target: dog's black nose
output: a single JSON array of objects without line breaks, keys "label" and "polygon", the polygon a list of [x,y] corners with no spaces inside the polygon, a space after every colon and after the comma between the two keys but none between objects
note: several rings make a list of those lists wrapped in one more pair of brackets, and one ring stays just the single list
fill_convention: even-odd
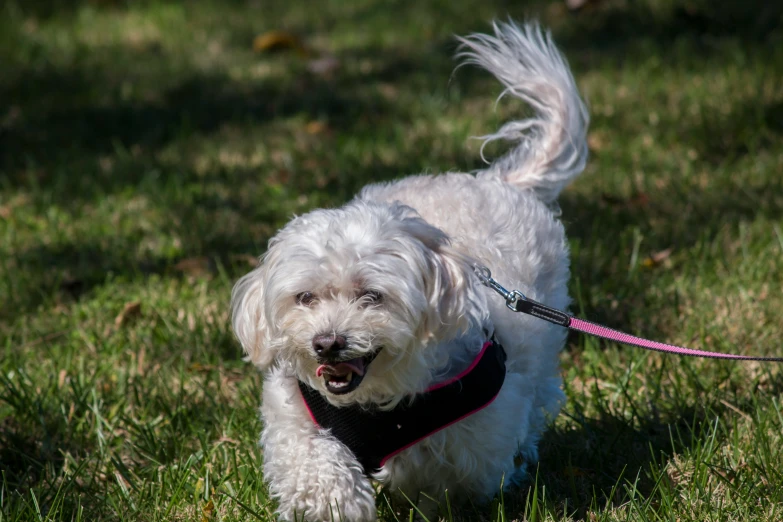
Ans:
[{"label": "dog's black nose", "polygon": [[346,341],[344,337],[336,334],[321,334],[323,335],[318,335],[313,338],[312,343],[314,349],[317,354],[322,357],[327,357],[335,355],[346,347]]}]

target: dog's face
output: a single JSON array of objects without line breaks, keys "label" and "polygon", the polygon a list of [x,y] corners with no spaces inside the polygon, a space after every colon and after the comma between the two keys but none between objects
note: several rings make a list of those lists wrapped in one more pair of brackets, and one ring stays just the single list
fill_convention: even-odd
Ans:
[{"label": "dog's face", "polygon": [[416,216],[412,209],[399,205],[383,205],[358,201],[336,210],[317,210],[293,220],[272,240],[260,266],[237,282],[232,295],[233,326],[250,360],[260,368],[283,363],[292,369],[298,379],[321,392],[332,404],[356,402],[390,403],[418,390],[426,382],[431,372],[447,363],[447,353],[428,348],[455,337],[480,320],[469,260],[452,250],[445,235]]}]

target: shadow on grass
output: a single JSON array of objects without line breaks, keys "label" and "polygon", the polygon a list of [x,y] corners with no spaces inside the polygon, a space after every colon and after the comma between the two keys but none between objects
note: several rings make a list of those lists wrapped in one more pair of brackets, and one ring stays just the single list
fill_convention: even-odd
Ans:
[{"label": "shadow on grass", "polygon": [[[753,397],[745,396],[729,409],[719,397],[712,396],[701,404],[688,397],[677,398],[684,403],[697,403],[699,406],[681,406],[666,404],[667,411],[661,412],[653,405],[636,405],[629,399],[629,409],[652,407],[652,413],[627,419],[604,409],[591,418],[581,415],[578,407],[569,416],[573,422],[570,427],[552,429],[544,436],[540,445],[541,460],[538,471],[538,485],[545,487],[548,501],[561,516],[572,516],[578,519],[586,519],[588,511],[596,512],[619,506],[627,501],[628,492],[634,490],[647,499],[657,496],[657,488],[669,488],[671,479],[664,476],[662,484],[659,477],[676,454],[686,454],[710,446],[719,447],[730,434],[725,428],[717,429],[716,422],[727,423],[726,416],[733,416],[739,411],[754,411],[758,406]],[[783,390],[783,377],[777,376],[765,386],[764,395],[773,398]],[[512,500],[511,513],[523,512],[527,488],[523,488]]]},{"label": "shadow on grass", "polygon": [[[567,190],[561,197],[562,216],[570,242],[580,244],[572,260],[572,279],[580,282],[578,298],[590,320],[625,330],[630,329],[629,319],[638,310],[644,310],[647,290],[661,273],[654,269],[640,269],[631,276],[625,266],[633,254],[633,232],[644,238],[641,258],[671,248],[676,262],[677,254],[701,243],[707,250],[721,231],[762,217],[772,222],[783,217],[783,185],[779,179],[770,179],[760,183],[718,187],[700,191],[696,185],[690,184],[648,194],[640,193],[623,200],[605,194],[589,197]],[[594,299],[590,288],[599,288],[603,296],[612,295],[613,299]],[[661,333],[653,330],[654,322],[644,324],[648,337]],[[624,306],[617,307],[611,300],[620,301]],[[677,303],[672,301],[671,306],[676,308]],[[623,278],[617,274],[629,274]]]},{"label": "shadow on grass", "polygon": [[[716,429],[716,420],[731,412],[721,403],[715,402],[694,407],[672,408],[664,414],[625,419],[605,410],[588,419],[578,413],[569,415],[573,422],[570,427],[552,429],[545,433],[539,446],[540,460],[536,467],[530,467],[529,482],[504,492],[504,512],[508,519],[521,520],[530,515],[531,501],[536,487],[539,516],[543,505],[548,513],[553,513],[558,519],[591,520],[597,514],[627,504],[630,491],[636,498],[649,499],[653,505],[660,488],[669,488],[671,479],[664,477],[660,482],[660,475],[669,473],[667,467],[674,456],[712,445],[719,448],[728,433]],[[489,504],[454,506],[454,520],[491,522],[502,518],[497,514],[498,498]],[[778,378],[768,391],[771,397],[783,390],[783,378]],[[753,411],[752,399],[738,405],[741,410]]]},{"label": "shadow on grass", "polygon": [[[10,409],[12,414],[0,420],[0,491],[29,498],[30,487],[35,489],[36,501],[44,514],[58,502],[60,512],[76,513],[83,509],[87,521],[110,513],[112,508],[101,498],[121,474],[129,487],[137,491],[137,476],[144,480],[156,480],[161,466],[177,462],[199,450],[208,453],[223,433],[225,417],[243,409],[242,418],[251,420],[253,434],[260,432],[254,405],[222,395],[219,391],[225,378],[239,380],[240,376],[220,365],[182,370],[190,375],[189,390],[171,385],[171,375],[143,375],[144,382],[133,376],[122,386],[100,371],[69,379],[64,386],[58,385],[54,376],[46,382],[32,382],[28,375],[21,372],[10,378],[0,373],[0,404]],[[259,378],[252,372],[240,378],[245,382],[256,382],[251,386],[254,398],[258,394]],[[70,404],[70,411],[63,410],[63,404]],[[224,350],[231,343],[222,342]]]},{"label": "shadow on grass", "polygon": [[[357,120],[378,118],[388,112],[388,105],[379,96],[368,100],[340,83],[334,84],[307,75],[289,86],[270,83],[242,84],[220,76],[193,75],[161,93],[159,101],[115,101],[108,104],[90,102],[73,108],[64,103],[32,115],[6,133],[0,153],[6,161],[6,168],[13,172],[29,163],[48,169],[70,163],[96,162],[98,155],[136,148],[152,154],[176,138],[212,133],[228,123],[256,126],[297,114],[305,114],[312,118],[328,118],[331,125],[349,131]],[[119,82],[108,72],[91,71],[89,78],[82,70],[38,72],[23,76],[2,95],[6,99],[14,99],[29,89],[28,85],[44,85],[38,95],[42,96],[56,85],[77,90],[86,89],[89,84],[114,86]],[[97,180],[104,191],[111,192],[133,184],[138,180],[128,176],[124,179]],[[23,181],[11,176],[10,182]]]},{"label": "shadow on grass", "polygon": [[637,419],[633,424],[606,411],[595,418],[583,418],[573,419],[578,427],[566,430],[556,429],[549,432],[543,437],[540,449],[541,459],[538,470],[539,486],[545,486],[549,502],[568,507],[561,515],[585,519],[588,511],[600,511],[606,508],[619,506],[627,500],[628,488],[634,487],[646,499],[653,494],[656,483],[652,473],[655,468],[664,468],[673,455],[687,450],[707,440],[715,418],[720,412],[712,408],[682,410],[669,422],[648,418]]},{"label": "shadow on grass", "polygon": [[[162,202],[171,218],[170,233],[185,238],[183,251],[174,258],[162,256],[138,259],[130,245],[141,238],[126,238],[118,245],[92,244],[86,239],[63,245],[42,245],[17,254],[20,266],[38,267],[43,274],[54,259],[66,270],[41,279],[36,288],[25,289],[22,310],[33,310],[59,286],[61,291],[76,297],[105,282],[108,273],[124,277],[171,272],[171,266],[183,257],[205,256],[230,267],[232,254],[260,253],[267,238],[291,216],[291,207],[275,206],[276,197],[243,198],[239,192],[224,196],[204,191],[183,201],[166,196],[164,187],[187,183],[233,186],[259,175],[252,170],[199,174],[188,168],[160,167],[154,152],[179,137],[211,133],[230,123],[257,127],[301,113],[312,119],[326,118],[331,126],[346,134],[364,133],[393,121],[396,126],[410,117],[405,108],[362,86],[420,78],[423,92],[448,81],[452,67],[453,41],[435,43],[424,53],[402,53],[376,48],[354,51],[340,59],[351,62],[374,59],[377,63],[370,74],[345,73],[331,79],[302,73],[285,85],[265,82],[245,84],[221,76],[193,75],[164,91],[160,102],[91,103],[70,109],[63,103],[36,112],[6,133],[0,147],[8,172],[5,184],[30,185],[24,166],[28,161],[40,166],[41,176],[32,183],[52,192],[51,201],[76,209],[85,202],[131,188],[139,192],[164,193]],[[612,230],[634,223],[644,235],[651,250],[687,245],[739,220],[763,214],[772,219],[781,214],[780,187],[770,180],[765,186],[745,187],[744,198],[713,191],[691,194],[657,194],[641,205],[564,195],[563,204],[570,237],[586,243],[596,237],[596,226]],[[783,131],[780,102],[762,106],[743,105],[724,117],[707,117],[699,127],[678,130],[707,161],[717,164],[774,147]],[[414,157],[394,164],[336,165],[342,174],[319,186],[309,175],[301,175],[286,187],[290,194],[323,194],[318,203],[338,204],[346,200],[368,181],[381,181],[421,171],[422,161]],[[113,69],[85,71],[77,69],[64,71],[46,69],[26,72],[2,94],[7,98],[39,99],[58,86],[68,92],[87,93],[117,84]],[[607,281],[617,267],[574,263],[574,275],[582,281]],[[487,80],[480,70],[461,68],[458,81],[465,90],[486,88]],[[103,154],[115,154],[122,149],[126,164],[119,170],[106,173],[96,166]],[[592,310],[594,319],[622,328],[627,319],[603,310]],[[239,218],[231,229],[221,228],[217,213],[230,208]],[[62,168],[77,170],[82,174],[75,179],[61,173]],[[267,225],[262,233],[253,233],[259,222]],[[622,129],[622,119],[605,124]],[[480,168],[484,165],[476,158],[471,168]],[[127,151],[140,148],[138,157]],[[151,171],[156,179],[147,183]]]},{"label": "shadow on grass", "polygon": [[774,149],[783,145],[783,93],[774,101],[764,104],[751,100],[735,106],[725,115],[707,114],[703,116],[701,128],[685,129],[681,134],[681,142],[691,144],[701,157],[714,167],[726,162],[731,162],[747,156]]},{"label": "shadow on grass", "polygon": [[565,47],[585,50],[586,54],[600,53],[620,60],[639,57],[627,55],[628,45],[645,41],[650,53],[665,57],[678,42],[690,41],[695,58],[704,58],[715,52],[714,43],[720,39],[737,38],[746,43],[746,49],[753,53],[764,53],[769,51],[768,45],[770,39],[778,40],[783,37],[780,28],[783,21],[783,5],[763,0],[729,0],[718,4],[709,0],[696,0],[673,5],[670,9],[652,10],[648,2],[613,3],[607,2],[604,8],[589,9],[572,17],[573,22],[564,28],[561,40]]},{"label": "shadow on grass", "polygon": [[[444,85],[453,66],[454,39],[414,49],[369,48],[341,53],[338,58],[342,64],[373,57],[381,64],[372,74],[358,74],[351,67],[330,78],[298,73],[292,83],[258,82],[243,84],[225,77],[190,73],[155,96],[156,102],[123,101],[119,89],[126,78],[121,61],[149,60],[163,62],[170,58],[151,51],[145,57],[122,47],[92,51],[105,64],[75,65],[64,70],[36,64],[14,76],[14,81],[0,90],[0,98],[24,105],[54,96],[62,103],[51,103],[4,132],[0,152],[11,171],[30,163],[44,167],[63,166],[63,159],[114,152],[118,146],[128,149],[136,146],[153,151],[175,138],[192,133],[211,133],[228,122],[256,125],[302,113],[314,118],[327,117],[334,126],[350,133],[359,120],[382,120],[392,113],[398,121],[402,107],[389,105],[382,97],[359,95],[360,87],[380,82],[407,82],[412,78],[428,78],[431,85]],[[777,33],[783,8],[761,0],[728,3],[718,8],[705,1],[692,2],[661,19],[642,4],[621,8],[603,8],[567,17],[558,38],[569,55],[584,53],[602,60],[609,56],[622,56],[631,41],[648,41],[644,55],[665,55],[675,38],[700,46],[707,35],[711,38],[742,38],[748,53],[761,53]],[[366,19],[376,20],[380,13],[401,15],[394,7],[380,3],[351,12],[357,24]],[[49,12],[74,8],[84,2],[61,0],[40,0],[26,4],[31,10]],[[485,21],[466,23],[467,16],[457,10],[452,15],[460,33],[487,28]],[[501,3],[488,9],[488,16],[501,14],[510,7]],[[68,103],[69,98],[79,100],[102,97],[102,103]],[[511,10],[509,14],[522,20],[524,13]],[[402,10],[412,18],[417,10]],[[583,65],[588,68],[595,63],[589,58]],[[460,82],[468,81],[464,73],[460,73]]]},{"label": "shadow on grass", "polygon": [[[12,378],[0,374],[0,402],[10,408],[13,414],[0,421],[0,460],[2,467],[0,478],[0,490],[12,493],[30,491],[31,487],[39,486],[36,501],[45,513],[61,490],[71,489],[59,477],[64,467],[67,455],[77,457],[86,455],[87,450],[83,439],[74,436],[61,412],[48,393],[52,389],[53,380],[47,383],[32,383],[25,374],[19,373]],[[59,499],[70,512],[77,512],[79,499],[65,496]],[[85,493],[92,496],[87,487]]]},{"label": "shadow on grass", "polygon": [[[101,235],[67,234],[61,239],[16,250],[11,259],[14,267],[23,267],[26,273],[36,274],[35,278],[17,278],[10,284],[9,307],[0,310],[0,318],[28,313],[45,303],[77,300],[110,281],[130,281],[158,274],[167,277],[215,277],[222,268],[235,277],[250,270],[249,258],[260,255],[265,249],[266,241],[299,209],[294,205],[296,195],[320,192],[328,194],[318,200],[322,206],[337,205],[346,201],[366,183],[366,169],[371,170],[374,181],[382,181],[419,170],[421,165],[412,161],[406,165],[372,162],[369,167],[347,169],[318,188],[314,179],[306,177],[291,182],[282,195],[261,180],[240,191],[212,191],[205,187],[258,178],[256,172],[234,169],[229,173],[198,175],[186,169],[160,171],[163,182],[147,182],[147,174],[141,175],[135,193],[150,200],[149,209],[164,220],[153,239],[161,246],[144,248],[151,238],[143,226],[130,225],[128,231],[118,226],[116,233],[108,238]],[[162,188],[179,182],[197,185],[181,194],[173,192],[159,196]],[[83,202],[60,193],[64,206],[78,212]],[[174,253],[169,252],[165,244],[178,244]],[[129,176],[118,180],[119,184],[132,182]],[[256,192],[248,197],[248,189]]]}]

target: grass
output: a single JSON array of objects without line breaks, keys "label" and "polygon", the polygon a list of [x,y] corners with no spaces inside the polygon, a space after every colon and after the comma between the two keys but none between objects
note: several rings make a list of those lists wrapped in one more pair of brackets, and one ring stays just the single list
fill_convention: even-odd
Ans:
[{"label": "grass", "polygon": [[[260,472],[258,404],[262,379],[242,359],[229,327],[228,300],[232,283],[251,266],[273,232],[291,216],[317,206],[339,206],[362,184],[423,171],[470,170],[481,166],[477,143],[468,137],[489,132],[522,109],[508,100],[492,111],[498,86],[490,77],[465,67],[452,78],[454,35],[484,29],[493,17],[536,15],[552,27],[591,106],[589,169],[560,199],[573,253],[572,307],[580,316],[661,340],[714,350],[780,356],[783,300],[783,39],[781,9],[759,0],[713,4],[705,0],[607,0],[574,14],[559,3],[436,1],[425,3],[324,0],[316,10],[307,2],[160,2],[11,0],[0,9],[0,520],[272,520],[274,510]],[[448,507],[453,520],[719,521],[783,519],[783,376],[778,365],[682,359],[572,336],[562,358],[568,403],[541,445],[541,460],[527,487],[507,492],[489,506]],[[298,33],[308,49],[254,54],[253,37],[274,28]],[[312,73],[312,60],[332,56],[336,68]],[[408,519],[405,509],[396,513],[380,500],[382,520]]]}]

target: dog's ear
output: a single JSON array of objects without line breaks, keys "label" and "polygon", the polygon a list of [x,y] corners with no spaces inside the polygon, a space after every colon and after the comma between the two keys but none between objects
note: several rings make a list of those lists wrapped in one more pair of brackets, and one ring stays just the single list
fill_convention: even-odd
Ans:
[{"label": "dog's ear", "polygon": [[421,339],[433,336],[442,339],[453,338],[482,322],[482,308],[473,277],[472,260],[460,253],[451,246],[449,239],[442,231],[418,218],[407,218],[402,220],[403,227],[408,235],[419,241],[423,247],[427,266],[424,269],[424,290],[429,304],[419,331]]},{"label": "dog's ear", "polygon": [[264,369],[268,368],[274,360],[274,350],[270,347],[269,330],[264,311],[264,290],[265,268],[263,264],[240,279],[233,288],[231,301],[233,330],[247,355],[247,359],[259,368]]}]

